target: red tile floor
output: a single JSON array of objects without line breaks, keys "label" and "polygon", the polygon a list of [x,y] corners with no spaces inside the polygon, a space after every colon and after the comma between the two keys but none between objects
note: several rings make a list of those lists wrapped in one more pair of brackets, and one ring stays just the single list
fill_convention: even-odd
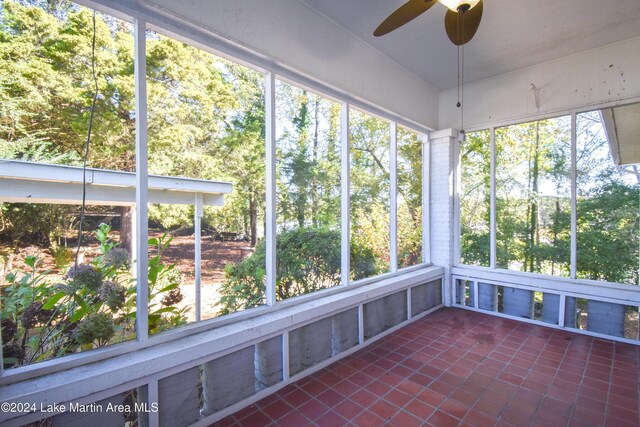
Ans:
[{"label": "red tile floor", "polygon": [[365,348],[297,382],[218,422],[214,426],[380,426],[385,424],[404,427],[422,425],[442,427],[449,426],[616,426],[639,426],[639,383],[640,347],[599,339],[454,308],[439,310],[385,337]]}]

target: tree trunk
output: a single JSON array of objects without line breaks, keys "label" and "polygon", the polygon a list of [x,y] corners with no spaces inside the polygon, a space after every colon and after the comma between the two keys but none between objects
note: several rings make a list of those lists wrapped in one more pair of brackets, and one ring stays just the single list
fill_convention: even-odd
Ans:
[{"label": "tree trunk", "polygon": [[250,243],[252,247],[255,247],[257,242],[257,210],[256,203],[253,195],[249,200],[249,205],[250,227]]},{"label": "tree trunk", "polygon": [[132,233],[133,217],[132,219],[133,207],[123,206],[120,209],[120,247],[127,250],[131,255],[133,248],[133,238]]}]

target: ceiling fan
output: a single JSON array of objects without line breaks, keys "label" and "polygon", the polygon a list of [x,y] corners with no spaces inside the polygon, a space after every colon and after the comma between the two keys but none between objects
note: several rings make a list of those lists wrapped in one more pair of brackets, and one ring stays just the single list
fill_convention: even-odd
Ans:
[{"label": "ceiling fan", "polygon": [[444,5],[448,8],[445,18],[445,28],[448,36],[454,44],[460,46],[465,44],[471,40],[475,34],[479,26],[482,15],[483,7],[483,0],[409,0],[383,21],[374,32],[374,36],[382,36],[396,29],[412,20],[425,12],[438,2]]}]

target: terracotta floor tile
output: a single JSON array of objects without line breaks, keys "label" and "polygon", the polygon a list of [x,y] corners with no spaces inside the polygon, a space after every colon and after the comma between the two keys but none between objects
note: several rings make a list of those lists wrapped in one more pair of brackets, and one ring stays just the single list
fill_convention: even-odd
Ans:
[{"label": "terracotta floor tile", "polygon": [[408,412],[404,411],[401,411],[394,415],[389,422],[390,425],[400,427],[417,427],[422,425],[423,420]]},{"label": "terracotta floor tile", "polygon": [[363,412],[364,408],[351,400],[345,400],[336,406],[334,410],[337,413],[347,420],[353,420],[358,415]]},{"label": "terracotta floor tile", "polygon": [[359,427],[377,427],[386,425],[386,421],[371,412],[365,411],[353,420],[353,424]]},{"label": "terracotta floor tile", "polygon": [[440,411],[436,411],[428,420],[429,424],[440,427],[454,427],[460,425],[460,420],[453,417],[444,412]]},{"label": "terracotta floor tile", "polygon": [[[292,384],[246,408],[217,422],[214,426],[288,426],[300,425],[377,427],[385,425],[400,426],[425,425],[437,427],[458,426],[541,426],[620,427],[640,425],[638,409],[638,375],[640,371],[640,348],[628,345],[458,309],[441,309],[389,335],[361,350]],[[492,342],[478,338],[489,336]]]}]

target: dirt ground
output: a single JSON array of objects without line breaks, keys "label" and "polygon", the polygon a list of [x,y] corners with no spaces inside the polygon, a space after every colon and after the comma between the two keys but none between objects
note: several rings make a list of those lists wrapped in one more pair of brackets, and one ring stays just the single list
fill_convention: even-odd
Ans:
[{"label": "dirt ground", "polygon": [[[202,283],[201,293],[202,303],[202,319],[214,317],[219,309],[213,305],[219,300],[218,287],[223,280],[225,266],[230,263],[237,263],[253,253],[253,249],[246,241],[218,241],[209,236],[203,236],[201,243],[201,251],[202,267],[201,271]],[[195,321],[195,265],[194,261],[195,251],[195,243],[194,236],[173,236],[172,242],[163,254],[162,258],[165,263],[174,263],[183,276],[185,284],[180,287],[185,299],[179,306],[186,306],[191,308],[188,313],[189,321]],[[53,258],[48,249],[36,246],[20,247],[12,257],[11,266],[7,265],[9,251],[8,247],[0,245],[0,252],[3,256],[4,260],[0,258],[0,271],[1,275],[0,284],[4,282],[4,276],[12,271],[23,270],[28,268],[24,262],[25,256],[37,256],[42,262],[42,270],[51,270],[50,280],[53,282],[61,279],[66,273],[66,269],[57,269]],[[94,241],[81,247],[80,251],[79,262],[92,259],[98,255],[98,243]],[[150,232],[149,237],[160,237],[163,233],[157,232]],[[112,238],[117,241],[119,237],[117,232],[112,232]]]}]

